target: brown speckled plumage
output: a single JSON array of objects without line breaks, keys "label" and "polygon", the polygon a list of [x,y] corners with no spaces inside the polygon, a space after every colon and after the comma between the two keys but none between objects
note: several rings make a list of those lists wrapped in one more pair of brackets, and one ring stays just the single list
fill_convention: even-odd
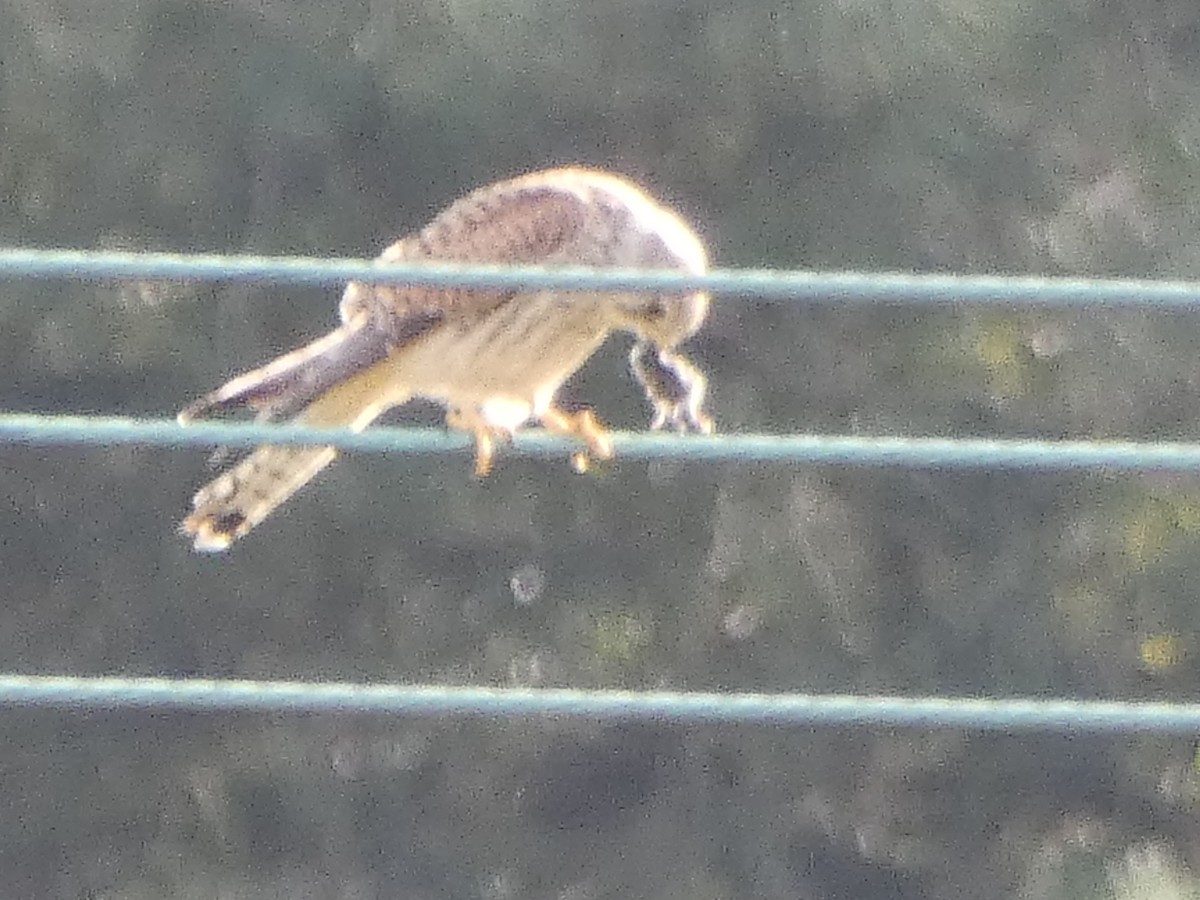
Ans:
[{"label": "brown speckled plumage", "polygon": [[[182,410],[182,423],[233,407],[247,406],[265,420],[291,420],[308,426],[362,429],[387,409],[421,396],[446,405],[448,426],[471,431],[476,439],[476,470],[483,475],[490,468],[494,444],[532,419],[552,431],[576,435],[594,457],[612,456],[611,443],[588,410],[570,415],[554,406],[554,394],[614,330],[627,330],[638,338],[630,363],[655,410],[652,426],[709,431],[711,423],[702,410],[706,379],[674,349],[703,323],[709,302],[705,294],[670,295],[430,288],[350,282],[340,303],[342,325],[329,335],[235,379]],[[567,168],[540,172],[485,187],[452,204],[420,232],[397,241],[381,254],[383,260],[664,268],[700,273],[707,267],[704,247],[688,226],[629,181],[597,170]],[[180,529],[203,551],[225,550],[336,457],[335,448],[263,446],[201,489]]]}]

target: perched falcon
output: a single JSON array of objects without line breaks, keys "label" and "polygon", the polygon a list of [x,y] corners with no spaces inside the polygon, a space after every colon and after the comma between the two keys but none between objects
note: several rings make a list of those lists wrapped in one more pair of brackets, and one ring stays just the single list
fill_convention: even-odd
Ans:
[{"label": "perched falcon", "polygon": [[[612,443],[589,410],[571,413],[555,406],[555,392],[616,329],[636,335],[629,363],[655,411],[650,427],[710,432],[712,423],[702,410],[706,378],[674,349],[704,321],[709,301],[705,293],[661,294],[457,289],[350,282],[340,302],[341,326],[326,336],[235,379],[185,408],[178,416],[181,424],[235,407],[248,406],[264,421],[290,420],[307,426],[363,429],[386,410],[420,396],[445,405],[447,426],[472,432],[476,445],[476,472],[488,473],[497,440],[509,440],[519,427],[533,420],[553,432],[579,437],[587,449],[574,457],[580,469],[589,457],[611,458]],[[479,189],[448,207],[423,229],[387,247],[380,260],[662,268],[702,274],[706,268],[706,249],[693,231],[678,217],[625,178],[579,167],[536,172]],[[262,446],[199,490],[181,529],[200,551],[220,551],[245,534],[336,457],[334,447]]]}]

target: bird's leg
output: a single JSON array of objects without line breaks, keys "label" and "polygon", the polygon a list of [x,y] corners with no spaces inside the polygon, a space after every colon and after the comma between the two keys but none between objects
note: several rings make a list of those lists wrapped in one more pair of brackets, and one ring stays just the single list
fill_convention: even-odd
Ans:
[{"label": "bird's leg", "polygon": [[512,440],[513,435],[510,431],[487,423],[477,411],[466,411],[460,408],[452,408],[447,411],[445,419],[448,428],[470,432],[474,436],[476,453],[475,460],[475,475],[479,478],[486,478],[492,469],[497,441],[506,443]]},{"label": "bird's leg", "polygon": [[611,438],[597,420],[592,410],[586,408],[574,413],[569,413],[551,405],[538,419],[547,430],[557,434],[578,438],[586,444],[587,451],[578,451],[571,456],[572,468],[581,473],[588,471],[591,457],[599,459],[611,459],[615,453]]}]

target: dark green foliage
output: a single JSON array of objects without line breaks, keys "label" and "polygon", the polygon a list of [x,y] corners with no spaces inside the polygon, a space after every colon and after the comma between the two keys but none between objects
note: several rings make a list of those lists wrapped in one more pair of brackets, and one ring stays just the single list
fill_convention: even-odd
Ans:
[{"label": "dark green foliage", "polygon": [[[645,182],[696,222],[722,265],[1200,278],[1196,3],[827,2],[647,3],[630,0],[184,3],[0,2],[0,242],[33,245],[369,256],[468,189],[520,171],[571,161],[609,167]],[[1200,484],[1195,477],[959,473],[617,462],[591,473],[502,455],[493,477],[477,484],[465,458],[347,458],[221,559],[195,556],[173,530],[206,473],[201,452],[18,449],[0,447],[0,669],[25,672],[112,673],[594,686],[1193,698],[1197,681]],[[1195,755],[1188,740],[640,727],[282,716],[75,715],[5,711],[0,862],[13,897],[692,897],[1101,897],[1150,877],[1178,878],[1197,847]],[[1200,314],[756,306],[728,297],[690,348],[711,377],[711,408],[721,430],[1198,440]],[[333,322],[337,292],[251,285],[0,283],[0,409],[168,415],[231,375],[322,332]],[[614,343],[567,390],[617,427],[641,428],[649,415]]]}]

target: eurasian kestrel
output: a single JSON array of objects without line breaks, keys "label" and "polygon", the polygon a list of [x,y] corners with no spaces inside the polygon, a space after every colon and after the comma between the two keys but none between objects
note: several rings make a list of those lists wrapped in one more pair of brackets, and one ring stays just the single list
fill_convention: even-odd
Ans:
[{"label": "eurasian kestrel", "polygon": [[[477,474],[489,472],[496,441],[510,439],[519,427],[532,420],[554,432],[577,436],[595,458],[612,457],[612,443],[588,409],[570,414],[554,405],[556,391],[616,329],[636,335],[629,363],[655,411],[650,428],[711,431],[711,421],[702,410],[706,378],[674,349],[703,323],[710,302],[706,293],[662,294],[457,289],[350,282],[339,305],[342,324],[330,334],[235,379],[185,408],[178,416],[181,424],[244,404],[266,421],[290,420],[306,426],[364,428],[386,410],[420,396],[445,405],[447,425],[475,435]],[[448,207],[422,230],[387,247],[380,260],[662,268],[703,273],[707,255],[699,238],[679,217],[625,179],[593,169],[564,168],[534,173],[479,189]],[[181,529],[200,551],[220,551],[245,534],[336,457],[334,447],[263,446],[198,491]],[[574,461],[582,468],[588,456],[579,452]]]}]

